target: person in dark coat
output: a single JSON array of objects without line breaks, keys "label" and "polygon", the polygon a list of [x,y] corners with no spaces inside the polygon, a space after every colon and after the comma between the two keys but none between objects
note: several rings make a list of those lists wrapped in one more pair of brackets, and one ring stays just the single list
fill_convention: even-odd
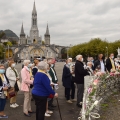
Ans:
[{"label": "person in dark coat", "polygon": [[105,62],[103,58],[103,54],[99,54],[98,56],[98,60],[95,61],[94,64],[93,70],[95,71],[96,69],[99,70],[101,70],[99,71],[104,73],[106,71]]},{"label": "person in dark coat", "polygon": [[115,71],[115,63],[113,59],[114,59],[114,54],[112,53],[111,52],[110,56],[106,61],[106,68],[110,73],[111,69]]},{"label": "person in dark coat", "polygon": [[75,71],[75,81],[77,85],[77,106],[79,107],[83,107],[79,104],[81,103],[83,99],[84,87],[84,76],[89,75],[88,71],[85,69],[84,68],[83,59],[82,55],[78,55],[76,56]]},{"label": "person in dark coat", "polygon": [[68,103],[72,103],[72,101],[70,99],[70,95],[71,85],[72,77],[72,73],[70,71],[70,65],[68,61],[69,60],[67,60],[65,65],[64,65],[62,77],[63,86],[65,87],[65,95]]}]

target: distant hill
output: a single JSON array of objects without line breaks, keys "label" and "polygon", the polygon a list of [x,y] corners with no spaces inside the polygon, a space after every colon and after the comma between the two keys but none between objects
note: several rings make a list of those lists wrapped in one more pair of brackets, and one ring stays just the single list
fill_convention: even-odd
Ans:
[{"label": "distant hill", "polygon": [[0,33],[3,32],[6,34],[6,37],[11,38],[16,38],[16,40],[20,39],[18,37],[13,31],[9,30],[3,30],[5,31],[1,30],[0,29]]}]

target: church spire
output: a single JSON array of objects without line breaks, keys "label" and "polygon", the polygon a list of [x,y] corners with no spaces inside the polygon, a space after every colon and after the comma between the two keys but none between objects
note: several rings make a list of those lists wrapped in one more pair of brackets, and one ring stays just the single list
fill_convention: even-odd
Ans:
[{"label": "church spire", "polygon": [[37,14],[35,3],[35,0],[34,2],[32,14]]},{"label": "church spire", "polygon": [[48,24],[47,22],[47,26],[45,35],[50,35],[49,32]]},{"label": "church spire", "polygon": [[23,25],[23,22],[22,24],[20,36],[25,36]]}]

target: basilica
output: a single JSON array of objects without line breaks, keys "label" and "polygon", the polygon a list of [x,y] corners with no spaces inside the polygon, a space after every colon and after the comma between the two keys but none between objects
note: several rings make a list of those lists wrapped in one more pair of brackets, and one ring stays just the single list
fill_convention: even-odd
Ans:
[{"label": "basilica", "polygon": [[47,25],[46,30],[44,36],[44,43],[42,42],[42,38],[39,34],[39,31],[37,23],[37,12],[35,2],[34,3],[32,13],[32,17],[30,33],[29,36],[25,36],[27,35],[25,34],[23,24],[22,25],[20,35],[19,41],[19,45],[18,47],[14,49],[14,54],[16,59],[28,59],[36,57],[36,56],[48,58],[61,58],[61,51],[64,49],[68,49],[68,47],[56,45],[53,44],[52,46],[50,43],[50,36],[48,24]]}]

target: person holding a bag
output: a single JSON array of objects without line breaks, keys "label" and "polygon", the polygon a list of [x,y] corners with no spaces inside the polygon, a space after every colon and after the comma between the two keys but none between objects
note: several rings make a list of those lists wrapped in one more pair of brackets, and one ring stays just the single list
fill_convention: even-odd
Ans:
[{"label": "person holding a bag", "polygon": [[7,117],[9,116],[5,115],[4,110],[6,102],[7,91],[10,87],[9,81],[8,80],[5,74],[5,70],[4,65],[1,65],[0,63],[0,118],[9,118]]},{"label": "person holding a bag", "polygon": [[23,111],[25,116],[30,117],[31,117],[30,113],[34,113],[31,109],[31,94],[30,85],[33,84],[33,78],[31,78],[30,73],[30,67],[29,69],[30,64],[30,60],[24,60],[23,64],[24,62],[24,67],[21,71],[22,84],[21,85],[21,91],[24,91],[24,100]]},{"label": "person holding a bag", "polygon": [[9,66],[6,71],[6,75],[9,81],[12,88],[14,88],[15,94],[15,96],[11,97],[10,100],[10,106],[11,108],[15,108],[19,106],[16,102],[17,94],[19,90],[19,88],[17,82],[19,80],[19,76],[17,70],[15,68],[15,63],[12,59],[9,63]]}]

